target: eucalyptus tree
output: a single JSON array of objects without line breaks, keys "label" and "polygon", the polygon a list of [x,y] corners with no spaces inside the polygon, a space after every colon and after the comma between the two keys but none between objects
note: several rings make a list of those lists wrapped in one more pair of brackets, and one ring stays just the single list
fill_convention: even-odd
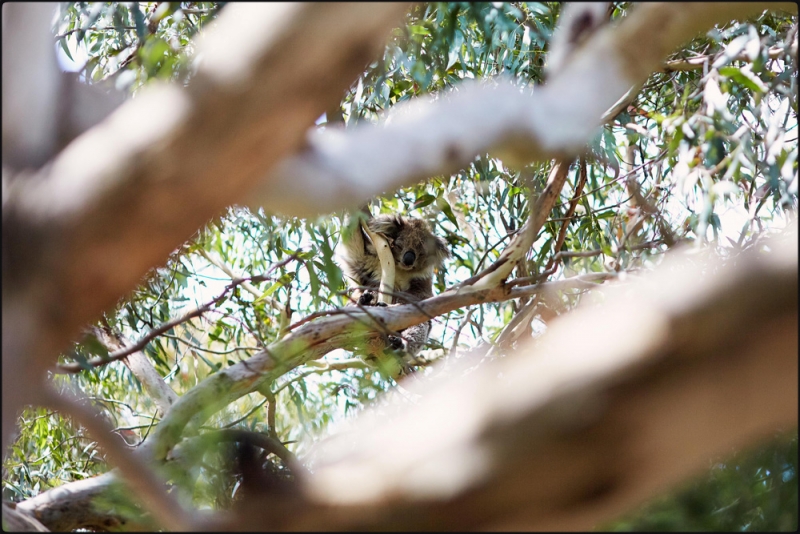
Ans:
[{"label": "eucalyptus tree", "polygon": [[[353,299],[334,255],[343,230],[344,210],[298,218],[244,199],[207,223],[128,293],[61,356],[51,379],[61,391],[80,390],[129,448],[171,448],[163,473],[198,508],[227,509],[265,490],[277,498],[291,492],[295,478],[315,469],[315,445],[370,406],[379,409],[400,397],[413,404],[409,384],[428,379],[464,376],[508,357],[548,331],[552,322],[591,297],[598,282],[641,276],[659,266],[666,255],[706,253],[737,266],[750,252],[770,250],[769,237],[790,226],[797,209],[797,15],[770,9],[748,19],[717,24],[674,51],[653,74],[614,104],[577,158],[523,161],[491,146],[457,169],[370,198],[371,213],[396,213],[425,219],[448,243],[452,256],[434,278],[435,294],[486,276],[532,228],[528,220],[542,219],[504,280],[532,290],[446,308],[435,315],[422,366],[405,378],[391,357],[374,366],[359,358],[358,343],[332,344],[315,353],[308,344],[268,367],[269,378],[247,393],[199,393],[210,378],[288,345],[286,340],[321,317],[345,317]],[[486,80],[479,90],[505,87],[525,96],[540,94],[559,64],[550,52],[563,7],[557,3],[452,3],[415,4],[392,32],[379,58],[369,57],[356,80],[317,120],[308,136],[346,135],[415,120],[408,105],[427,98],[432,106],[470,94],[469,80]],[[53,43],[63,68],[75,72],[80,84],[136,100],[150,87],[168,82],[191,90],[208,50],[195,51],[195,38],[231,7],[207,2],[75,3],[61,4],[53,25]],[[746,455],[718,459],[692,486],[604,527],[618,529],[797,529],[797,446],[796,431]],[[86,426],[49,407],[27,408],[4,464],[4,499],[26,503],[45,490],[107,473],[110,464]],[[52,528],[154,526],[132,498],[105,486],[95,512],[40,521]],[[192,395],[212,408],[188,421],[185,436],[169,436],[169,425],[160,425],[177,399]],[[605,26],[627,20],[639,6],[613,2],[592,12],[602,21],[575,36],[579,47]],[[478,113],[460,118],[466,136],[479,139],[491,129]],[[176,150],[173,165],[193,165]],[[551,186],[558,175],[564,189]]]}]

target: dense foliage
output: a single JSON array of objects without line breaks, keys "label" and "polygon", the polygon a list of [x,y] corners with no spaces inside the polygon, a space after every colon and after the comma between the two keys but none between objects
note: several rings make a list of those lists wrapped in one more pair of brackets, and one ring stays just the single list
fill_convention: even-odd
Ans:
[{"label": "dense foliage", "polygon": [[[647,270],[672,246],[708,247],[733,261],[745,249],[759,247],[763,237],[782,226],[797,207],[797,63],[785,49],[797,31],[797,18],[769,12],[752,21],[719,28],[697,38],[673,55],[673,68],[652,75],[630,106],[599,131],[582,163],[575,162],[561,200],[514,276],[534,276],[549,270],[551,280],[586,272]],[[220,369],[245,358],[283,336],[300,318],[347,304],[347,285],[334,259],[343,213],[313,220],[287,219],[234,206],[223,219],[211,222],[103,320],[105,325],[133,340],[223,293],[232,276],[266,275],[231,289],[209,312],[180,324],[152,340],[143,351],[179,395]],[[318,120],[320,129],[333,122],[372,121],[395,104],[421,94],[447,90],[465,78],[509,77],[524,87],[544,83],[548,43],[559,15],[558,3],[453,3],[418,4],[392,36],[381,59],[368,66],[337,108]],[[64,63],[88,83],[109,83],[133,93],[156,79],[191,82],[192,35],[223,8],[223,4],[183,2],[93,3],[63,3],[53,30]],[[531,196],[542,189],[550,164],[513,169],[486,154],[456,175],[439,176],[372,201],[372,213],[405,213],[426,219],[450,245],[454,256],[435,277],[435,293],[469,277],[493,262],[529,214]],[[689,487],[607,527],[622,530],[655,529],[786,530],[797,528],[797,431],[763,448],[721,460]],[[275,435],[300,457],[337,421],[347,417],[395,385],[394,379],[339,350],[324,357],[338,368],[309,365],[287,372],[266,394],[250,394],[212,416],[206,428],[242,428]],[[60,484],[105,472],[108,468],[93,441],[61,416],[41,409],[26,412],[20,426],[20,436],[4,464],[3,493],[6,499],[21,500]],[[459,310],[436,318],[428,353],[448,359],[471,357],[478,366],[512,349],[518,339],[503,329],[527,302],[506,302]],[[145,438],[159,419],[154,404],[125,366],[119,362],[54,379],[85,391],[133,447]],[[205,460],[190,488],[199,507],[228,502],[237,486],[220,461]],[[522,338],[540,334],[551,318],[576,306],[582,292],[564,291],[559,298],[538,302]],[[108,352],[96,338],[89,336],[61,361],[82,360]],[[614,2],[611,20],[624,17],[631,6]],[[699,67],[681,68],[681,59],[708,57]],[[562,253],[592,251],[577,258]]]}]

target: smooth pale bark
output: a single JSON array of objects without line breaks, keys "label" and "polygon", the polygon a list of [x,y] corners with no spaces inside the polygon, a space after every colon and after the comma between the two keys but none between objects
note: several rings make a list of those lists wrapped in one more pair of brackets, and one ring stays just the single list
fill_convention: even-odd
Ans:
[{"label": "smooth pale bark", "polygon": [[401,23],[408,4],[236,4],[228,5],[198,45],[198,66],[189,88],[154,83],[69,145],[37,175],[11,178],[3,169],[3,447],[9,443],[18,410],[26,403],[38,403],[44,371],[54,364],[56,356],[78,337],[79,330],[135,287],[149,269],[163,264],[169,254],[212,218],[242,198],[275,162],[299,149],[313,121],[342,97],[344,91],[372,59],[378,58],[391,28]]},{"label": "smooth pale bark", "polygon": [[329,127],[323,132],[309,133],[308,148],[278,165],[249,200],[250,204],[288,215],[310,216],[357,205],[365,199],[433,176],[454,173],[468,165],[478,155],[489,153],[516,167],[538,160],[573,156],[583,149],[600,124],[616,115],[605,113],[633,87],[639,87],[651,73],[662,68],[663,62],[676,48],[716,24],[756,15],[769,8],[792,8],[791,4],[753,3],[645,3],[637,6],[621,22],[600,27],[568,54],[561,67],[544,86],[523,90],[510,80],[500,79],[488,83],[465,80],[449,92],[417,98],[393,107],[387,118],[378,124],[364,124],[346,129]]}]

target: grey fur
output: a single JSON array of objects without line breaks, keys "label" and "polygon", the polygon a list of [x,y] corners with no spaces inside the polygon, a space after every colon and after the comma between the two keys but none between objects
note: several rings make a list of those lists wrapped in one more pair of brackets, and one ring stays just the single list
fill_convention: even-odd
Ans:
[{"label": "grey fur", "polygon": [[[393,304],[419,301],[433,296],[432,288],[433,272],[450,254],[446,241],[434,235],[425,221],[415,218],[393,215],[379,215],[367,221],[369,229],[384,236],[389,242],[396,266]],[[358,225],[347,240],[343,238],[338,250],[338,256],[344,272],[357,286],[379,289],[381,272],[376,250]],[[413,363],[413,358],[425,344],[430,330],[430,321],[400,331],[402,338],[390,335],[387,344],[388,348],[401,351],[407,360]],[[378,292],[369,289],[355,293],[360,305],[377,305]],[[409,251],[414,255],[414,262],[407,266],[402,260]],[[348,216],[345,220],[346,227],[352,223]]]}]

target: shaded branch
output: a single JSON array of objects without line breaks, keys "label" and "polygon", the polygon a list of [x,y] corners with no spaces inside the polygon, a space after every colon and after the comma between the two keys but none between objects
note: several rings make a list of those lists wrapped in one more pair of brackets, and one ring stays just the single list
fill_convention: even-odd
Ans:
[{"label": "shaded branch", "polygon": [[70,531],[80,528],[85,528],[98,530],[115,529],[146,530],[153,527],[149,524],[132,524],[125,518],[114,512],[103,511],[93,504],[94,499],[104,494],[115,484],[119,483],[119,475],[116,469],[95,477],[69,482],[57,487],[42,492],[17,504],[17,509],[35,517],[51,531]]},{"label": "shaded branch", "polygon": [[308,476],[309,474],[306,468],[301,464],[293,453],[286,448],[286,446],[273,436],[269,436],[264,434],[238,429],[228,429],[218,431],[208,432],[199,437],[194,439],[204,444],[229,441],[240,442],[247,441],[280,458],[284,463],[292,472],[295,476]]},{"label": "shaded branch", "polygon": [[60,393],[50,390],[47,403],[52,407],[75,418],[101,446],[109,462],[117,467],[138,498],[153,515],[160,524],[173,530],[189,530],[193,522],[191,516],[178,500],[175,492],[167,492],[165,482],[159,479],[152,468],[144,463],[143,459],[126,448],[120,440],[113,434],[113,430],[97,410],[67,393]]},{"label": "shaded branch", "polygon": [[[125,357],[124,362],[131,372],[140,382],[147,393],[157,406],[161,415],[165,414],[173,403],[177,400],[178,396],[155,368],[149,358],[142,352],[137,350]],[[114,349],[121,352],[125,350],[125,345],[130,345],[130,341],[120,334],[112,331],[111,327],[106,324],[103,329],[93,329],[96,335],[106,346],[111,348],[112,354]]]}]

